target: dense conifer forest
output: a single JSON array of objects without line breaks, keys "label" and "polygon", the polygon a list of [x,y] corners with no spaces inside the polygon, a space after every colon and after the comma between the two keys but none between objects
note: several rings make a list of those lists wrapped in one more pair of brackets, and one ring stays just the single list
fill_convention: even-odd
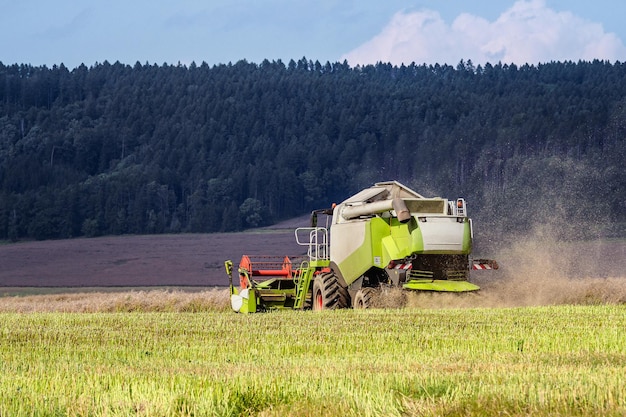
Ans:
[{"label": "dense conifer forest", "polygon": [[626,221],[626,63],[592,62],[553,62],[534,66],[457,64],[393,66],[389,64],[352,67],[345,63],[320,63],[305,59],[256,63],[244,61],[226,65],[167,65],[103,63],[69,69],[64,66],[0,65],[0,240],[65,238],[98,235],[233,231],[265,225],[338,202],[376,181],[398,180],[427,196],[466,197],[471,215],[494,235],[531,229],[537,220],[559,223],[558,231],[573,237],[620,234]]}]

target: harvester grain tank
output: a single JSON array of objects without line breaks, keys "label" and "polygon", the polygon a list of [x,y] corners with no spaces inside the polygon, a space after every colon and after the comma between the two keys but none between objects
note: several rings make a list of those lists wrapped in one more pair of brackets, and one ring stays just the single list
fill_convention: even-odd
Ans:
[{"label": "harvester grain tank", "polygon": [[[295,229],[296,243],[306,248],[306,255],[303,259],[288,256],[272,257],[251,257],[244,254],[238,268],[239,288],[232,283],[233,264],[230,260],[225,263],[229,277],[232,309],[239,312],[250,312],[286,308],[294,309],[311,308],[315,310],[343,308],[368,308],[374,305],[381,289],[393,287],[417,291],[454,292],[476,291],[480,288],[469,281],[471,269],[497,269],[497,262],[490,260],[471,260],[473,233],[471,220],[467,215],[465,199],[449,200],[437,197],[427,198],[396,181],[376,183],[329,209],[317,210],[311,214],[311,227]],[[318,216],[327,215],[327,227],[318,227]]]}]

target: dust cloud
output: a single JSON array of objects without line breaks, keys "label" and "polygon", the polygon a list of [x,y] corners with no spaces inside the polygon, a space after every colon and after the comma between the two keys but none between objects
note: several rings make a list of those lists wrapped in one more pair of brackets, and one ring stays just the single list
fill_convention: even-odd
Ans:
[{"label": "dust cloud", "polygon": [[540,306],[574,304],[615,304],[626,303],[626,240],[560,241],[553,237],[558,235],[551,226],[536,227],[528,236],[517,239],[512,243],[492,253],[500,265],[498,271],[472,271],[471,280],[482,288],[478,292],[455,294],[445,293],[410,293],[406,295],[405,306],[411,308],[451,308]]}]

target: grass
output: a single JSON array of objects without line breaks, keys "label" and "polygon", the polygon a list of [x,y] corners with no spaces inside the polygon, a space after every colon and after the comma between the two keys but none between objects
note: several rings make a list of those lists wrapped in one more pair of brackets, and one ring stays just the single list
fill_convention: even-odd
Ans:
[{"label": "grass", "polygon": [[237,416],[241,415],[278,416],[286,415],[425,416],[511,415],[516,416],[623,416],[626,412],[626,347],[622,330],[626,327],[626,305],[479,309],[415,309],[313,312],[288,311],[247,316],[217,311],[197,313],[0,313],[0,416],[63,415],[117,416],[122,415]]}]

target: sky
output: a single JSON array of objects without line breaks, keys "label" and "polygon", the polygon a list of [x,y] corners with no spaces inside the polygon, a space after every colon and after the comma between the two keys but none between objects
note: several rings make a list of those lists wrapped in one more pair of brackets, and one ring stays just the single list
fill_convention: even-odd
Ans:
[{"label": "sky", "polygon": [[323,63],[348,61],[351,66],[389,62],[395,65],[416,63],[457,65],[461,60],[472,60],[473,64],[497,63],[534,64],[553,61],[603,60],[626,62],[626,1],[618,0],[247,0],[0,0],[0,60],[3,64],[64,65],[71,69],[83,64],[89,66],[106,61],[133,65],[137,62],[155,64],[229,64],[244,59],[250,62],[299,60],[303,57]]}]

